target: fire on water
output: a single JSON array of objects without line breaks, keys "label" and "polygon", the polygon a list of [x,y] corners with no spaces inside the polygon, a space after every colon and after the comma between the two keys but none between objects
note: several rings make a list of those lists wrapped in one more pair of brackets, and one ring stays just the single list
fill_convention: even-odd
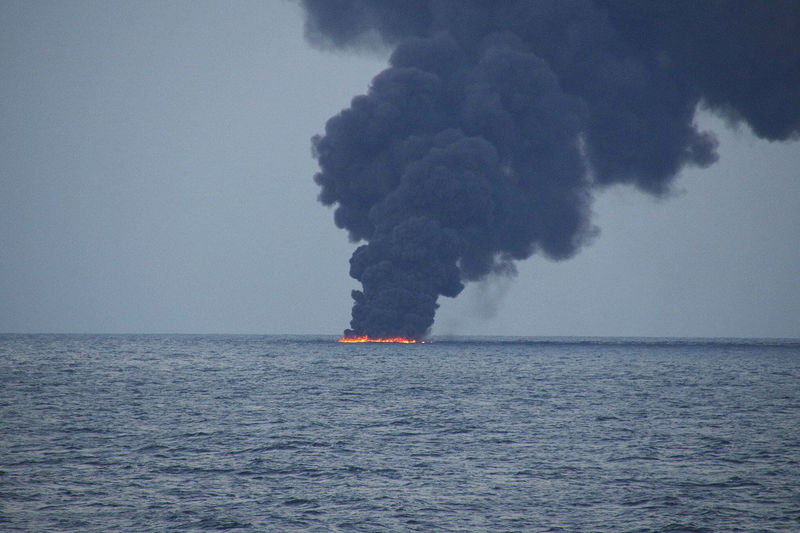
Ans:
[{"label": "fire on water", "polygon": [[339,343],[401,343],[405,344],[424,343],[427,341],[403,337],[381,338],[373,338],[366,336],[354,336],[350,337],[343,337],[339,339]]}]

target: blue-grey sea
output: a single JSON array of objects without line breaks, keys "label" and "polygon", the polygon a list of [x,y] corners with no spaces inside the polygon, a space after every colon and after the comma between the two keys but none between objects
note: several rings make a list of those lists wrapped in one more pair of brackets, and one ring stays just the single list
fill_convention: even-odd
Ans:
[{"label": "blue-grey sea", "polygon": [[75,335],[1,335],[0,340],[0,531],[466,531],[800,531],[800,340],[762,340],[483,338],[442,340],[416,345],[341,344],[326,336]]}]

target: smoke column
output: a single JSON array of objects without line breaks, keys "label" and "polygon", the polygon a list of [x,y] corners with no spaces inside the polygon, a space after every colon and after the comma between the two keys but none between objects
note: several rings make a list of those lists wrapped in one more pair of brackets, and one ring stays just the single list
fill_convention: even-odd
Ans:
[{"label": "smoke column", "polygon": [[351,106],[327,121],[324,134],[313,138],[313,149],[321,170],[315,177],[323,205],[335,205],[334,220],[359,245],[350,261],[350,273],[364,288],[354,292],[350,335],[423,337],[432,326],[439,296],[456,297],[467,282],[514,271],[513,262],[540,253],[557,260],[570,258],[597,233],[589,219],[593,189],[623,182],[653,195],[663,195],[684,166],[706,167],[717,160],[714,134],[698,131],[693,119],[699,105],[726,117],[732,123],[746,123],[758,137],[770,140],[796,139],[800,130],[800,1],[601,0],[481,1],[453,0],[304,0],[307,39],[317,46],[347,49],[375,46],[392,47],[388,68],[375,76],[367,93],[353,98]]}]

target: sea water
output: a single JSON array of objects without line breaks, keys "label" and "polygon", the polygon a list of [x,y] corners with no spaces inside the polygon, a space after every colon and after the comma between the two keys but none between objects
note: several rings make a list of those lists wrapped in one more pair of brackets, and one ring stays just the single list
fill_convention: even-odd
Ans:
[{"label": "sea water", "polygon": [[311,531],[800,531],[800,341],[770,340],[612,339],[458,339],[413,345],[337,344],[334,337],[123,335],[0,335],[0,531],[165,531],[174,530]]}]

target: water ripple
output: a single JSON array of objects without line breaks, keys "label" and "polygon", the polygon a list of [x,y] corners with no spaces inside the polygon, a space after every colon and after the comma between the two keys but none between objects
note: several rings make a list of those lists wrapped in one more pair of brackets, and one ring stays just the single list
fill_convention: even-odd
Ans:
[{"label": "water ripple", "polygon": [[329,337],[6,335],[0,337],[0,524],[2,531],[625,531],[800,531],[800,442],[796,435],[800,419],[800,345],[797,341],[670,339],[479,339],[404,346],[341,346]]}]

